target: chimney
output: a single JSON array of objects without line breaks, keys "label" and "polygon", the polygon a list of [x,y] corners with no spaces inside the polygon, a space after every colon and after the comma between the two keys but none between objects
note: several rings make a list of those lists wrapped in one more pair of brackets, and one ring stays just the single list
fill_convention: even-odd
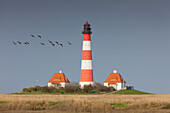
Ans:
[{"label": "chimney", "polygon": [[117,69],[115,69],[114,68],[113,73],[117,73]]},{"label": "chimney", "polygon": [[59,73],[62,73],[62,70],[60,70]]}]

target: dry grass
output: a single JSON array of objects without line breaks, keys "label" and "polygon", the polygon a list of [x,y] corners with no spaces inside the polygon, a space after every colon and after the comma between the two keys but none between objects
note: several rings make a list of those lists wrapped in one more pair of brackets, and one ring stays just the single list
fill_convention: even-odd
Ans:
[{"label": "dry grass", "polygon": [[57,111],[61,111],[61,113],[72,112],[78,113],[83,112],[92,112],[90,113],[96,112],[101,113],[105,112],[110,113],[114,113],[115,111],[118,113],[122,111],[122,110],[130,113],[134,113],[131,111],[135,111],[135,113],[140,110],[141,113],[143,109],[146,109],[142,112],[144,113],[148,111],[151,112],[156,113],[160,111],[160,113],[164,112],[166,113],[170,113],[170,94],[166,94],[138,95],[23,95],[1,94],[0,97],[0,113],[2,112],[5,113],[6,111],[15,113],[16,109],[17,113],[19,112],[18,110],[26,110],[26,112],[30,113],[34,111],[36,112],[34,113],[43,112],[45,113],[48,109],[52,113],[53,113],[53,110]]}]

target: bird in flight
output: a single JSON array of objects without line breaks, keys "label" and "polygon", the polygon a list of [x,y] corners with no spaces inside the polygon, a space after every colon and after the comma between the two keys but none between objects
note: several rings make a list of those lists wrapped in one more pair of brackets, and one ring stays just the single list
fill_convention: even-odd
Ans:
[{"label": "bird in flight", "polygon": [[34,35],[29,35],[32,37],[34,37]]},{"label": "bird in flight", "polygon": [[26,45],[27,45],[27,42],[23,43]]},{"label": "bird in flight", "polygon": [[51,43],[52,45],[52,41],[48,40],[50,44]]},{"label": "bird in flight", "polygon": [[59,46],[59,42],[55,41],[57,45],[58,44]]},{"label": "bird in flight", "polygon": [[27,44],[31,44],[30,43],[26,41]]},{"label": "bird in flight", "polygon": [[15,46],[17,43],[13,41],[12,41]]},{"label": "bird in flight", "polygon": [[63,47],[63,44],[58,44],[62,47]]},{"label": "bird in flight", "polygon": [[30,43],[26,41],[24,44],[28,45]]},{"label": "bird in flight", "polygon": [[68,44],[71,45],[71,44],[68,40]]},{"label": "bird in flight", "polygon": [[42,37],[40,35],[36,35],[40,38]]},{"label": "bird in flight", "polygon": [[18,44],[22,44],[20,43],[22,42],[18,41],[17,40]]},{"label": "bird in flight", "polygon": [[43,43],[41,43],[41,45],[46,45]]},{"label": "bird in flight", "polygon": [[51,43],[54,48],[55,46],[55,44]]}]

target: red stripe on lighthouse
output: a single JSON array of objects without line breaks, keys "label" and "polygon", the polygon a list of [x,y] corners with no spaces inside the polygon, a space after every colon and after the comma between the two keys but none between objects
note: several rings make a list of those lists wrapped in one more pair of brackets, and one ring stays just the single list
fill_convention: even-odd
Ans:
[{"label": "red stripe on lighthouse", "polygon": [[82,60],[92,60],[91,50],[83,50],[82,55]]},{"label": "red stripe on lighthouse", "polygon": [[83,70],[82,68],[81,73],[81,82],[93,82],[93,70],[92,69],[90,70],[84,70],[86,69]]},{"label": "red stripe on lighthouse", "polygon": [[84,37],[83,35],[83,41],[91,41],[91,39],[90,34],[86,33],[83,33]]}]

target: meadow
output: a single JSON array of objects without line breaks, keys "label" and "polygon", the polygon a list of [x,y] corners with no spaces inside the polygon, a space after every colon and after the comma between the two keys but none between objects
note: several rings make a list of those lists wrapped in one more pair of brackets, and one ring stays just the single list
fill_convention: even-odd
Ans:
[{"label": "meadow", "polygon": [[48,94],[34,95],[29,95],[7,94],[0,94],[0,113],[53,113],[82,113],[80,112],[87,113],[120,113],[124,112],[129,113],[170,113],[170,94],[157,94],[129,95],[110,94],[108,95],[52,95]]}]

